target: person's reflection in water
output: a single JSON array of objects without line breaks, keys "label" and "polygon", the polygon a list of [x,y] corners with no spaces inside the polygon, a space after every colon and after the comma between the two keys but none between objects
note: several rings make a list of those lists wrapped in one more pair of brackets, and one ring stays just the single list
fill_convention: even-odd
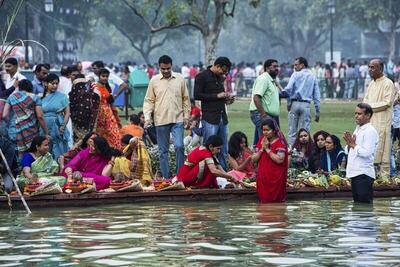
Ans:
[{"label": "person's reflection in water", "polygon": [[349,231],[351,233],[355,234],[359,236],[372,237],[377,237],[377,223],[376,218],[378,217],[377,210],[374,210],[374,206],[369,204],[363,203],[353,203],[350,215],[356,217],[352,220],[348,221],[346,227]]},{"label": "person's reflection in water", "polygon": [[[287,208],[286,204],[262,204],[257,207],[257,211],[258,215],[257,217],[259,224],[272,223],[280,223],[265,229],[276,228],[285,228],[289,225],[288,218],[287,213],[286,215]],[[262,233],[258,234],[256,239],[256,243],[264,246],[268,252],[282,253],[287,251],[291,246],[285,242],[285,238],[288,236],[288,232],[283,230],[275,232],[267,233]]]},{"label": "person's reflection in water", "polygon": [[[175,237],[180,240],[183,236],[185,243],[190,244],[202,242],[219,244],[219,242],[216,237],[216,233],[212,229],[218,224],[218,220],[217,216],[218,212],[218,209],[212,207],[204,208],[200,208],[182,207],[183,216],[184,220],[182,222],[183,233],[181,232]],[[181,250],[186,254],[199,254],[201,250],[197,247],[188,247]]]}]

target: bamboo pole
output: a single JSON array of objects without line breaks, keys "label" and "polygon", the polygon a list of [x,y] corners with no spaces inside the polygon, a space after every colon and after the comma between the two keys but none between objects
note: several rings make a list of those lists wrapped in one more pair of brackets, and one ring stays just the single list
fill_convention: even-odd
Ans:
[{"label": "bamboo pole", "polygon": [[32,213],[23,196],[19,188],[16,180],[12,173],[7,161],[5,157],[1,148],[0,149],[0,155],[6,167],[7,171],[12,179],[19,196],[20,196],[22,202],[28,214],[30,214]]}]

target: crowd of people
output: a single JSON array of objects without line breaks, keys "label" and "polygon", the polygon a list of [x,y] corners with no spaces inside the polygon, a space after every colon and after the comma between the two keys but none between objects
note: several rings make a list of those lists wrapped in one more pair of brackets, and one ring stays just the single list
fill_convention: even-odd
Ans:
[{"label": "crowd of people", "polygon": [[[253,146],[249,145],[247,136],[241,132],[235,132],[228,138],[228,125],[227,106],[235,102],[235,94],[228,82],[232,81],[229,77],[236,68],[227,57],[218,57],[212,65],[201,71],[197,70],[191,81],[191,68],[185,63],[181,73],[174,72],[172,58],[164,54],[158,61],[159,72],[152,72],[141,113],[132,115],[128,124],[122,127],[117,110],[113,104],[116,97],[128,88],[126,80],[119,77],[101,61],[92,62],[90,71],[84,72],[79,65],[61,67],[61,76],[51,73],[49,64],[37,64],[33,81],[27,80],[18,70],[18,60],[9,57],[4,63],[8,77],[0,90],[2,122],[0,145],[22,188],[27,184],[55,182],[61,186],[83,177],[90,177],[95,183],[97,190],[107,190],[113,180],[139,179],[144,186],[150,186],[153,180],[160,178],[182,183],[187,187],[206,188],[217,188],[226,183],[239,184],[245,178],[256,179],[257,193],[261,202],[285,202],[287,174],[289,167],[317,172],[331,173],[336,170],[345,172],[352,181],[354,201],[372,202],[372,186],[376,167],[379,175],[395,175],[394,165],[390,166],[390,160],[393,155],[392,137],[399,139],[399,130],[391,132],[393,113],[398,112],[397,101],[398,95],[393,82],[384,75],[384,63],[380,60],[372,60],[367,67],[371,80],[363,101],[355,109],[356,129],[353,134],[344,133],[345,149],[341,144],[339,137],[320,130],[311,135],[311,103],[315,108],[315,121],[319,123],[321,99],[320,81],[304,57],[295,58],[293,71],[286,85],[282,86],[279,76],[282,71],[277,60],[269,59],[256,71],[250,71],[250,63],[242,72],[257,73],[255,80],[245,79],[248,88],[244,93],[250,95],[249,116],[255,127]],[[280,128],[280,98],[287,98],[289,127],[286,139]],[[160,173],[154,174],[148,148],[155,144],[158,148]],[[14,189],[3,163],[0,167],[7,193]],[[176,168],[171,170],[169,155],[172,146],[176,156]],[[196,99],[200,104],[200,109],[196,104]],[[189,135],[184,137],[186,129]]]}]

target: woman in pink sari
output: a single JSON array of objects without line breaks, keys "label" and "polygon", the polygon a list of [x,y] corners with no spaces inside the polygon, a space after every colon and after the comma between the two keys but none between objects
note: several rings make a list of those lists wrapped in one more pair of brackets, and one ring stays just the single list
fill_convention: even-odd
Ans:
[{"label": "woman in pink sari", "polygon": [[233,170],[237,173],[242,177],[252,178],[256,176],[255,167],[251,159],[252,151],[248,147],[248,143],[247,136],[242,132],[238,131],[233,133],[229,140],[228,147],[228,158],[229,164],[232,170]]},{"label": "woman in pink sari", "polygon": [[81,151],[66,165],[64,170],[63,175],[68,178],[68,182],[72,182],[72,174],[77,171],[81,173],[82,177],[87,178],[92,178],[96,185],[96,189],[100,190],[108,188],[111,181],[111,175],[115,157],[120,156],[122,153],[110,147],[106,140],[102,137],[98,136],[93,139],[88,139],[88,148]]}]

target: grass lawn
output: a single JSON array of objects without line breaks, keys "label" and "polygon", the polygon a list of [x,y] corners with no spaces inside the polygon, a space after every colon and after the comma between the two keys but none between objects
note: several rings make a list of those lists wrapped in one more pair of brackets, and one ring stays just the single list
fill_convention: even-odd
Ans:
[{"label": "grass lawn", "polygon": [[[321,103],[321,113],[320,122],[316,123],[314,120],[314,115],[312,115],[313,122],[312,120],[311,132],[312,134],[318,130],[324,130],[341,138],[345,130],[352,132],[355,128],[354,115],[354,111],[355,107],[358,102],[345,102],[327,101]],[[243,131],[247,136],[249,141],[249,145],[252,144],[254,136],[254,125],[251,121],[248,109],[249,105],[249,101],[241,100],[235,101],[235,103],[228,107],[229,127],[229,136],[236,131]],[[280,124],[283,132],[287,137],[288,123],[288,114],[286,105],[286,101],[282,101],[280,117]],[[312,114],[314,114],[315,108],[312,104]],[[341,145],[344,145],[343,141]]]},{"label": "grass lawn", "polygon": [[[314,114],[312,118],[311,134],[321,129],[337,136],[342,139],[342,146],[344,146],[342,136],[344,131],[348,131],[353,132],[355,127],[354,116],[354,111],[357,101],[350,102],[332,101],[323,101],[321,105],[321,113],[320,122],[316,123],[314,120]],[[237,100],[232,105],[228,106],[229,136],[236,131],[243,131],[247,136],[249,141],[249,145],[252,144],[254,136],[254,126],[250,119],[250,114],[248,109],[249,105],[249,100]],[[280,117],[280,123],[283,132],[287,137],[288,123],[288,114],[286,105],[286,101],[282,101]],[[135,111],[130,111],[130,114],[139,112],[142,108],[136,108]],[[124,125],[126,121],[123,116],[121,119]],[[312,104],[312,114],[315,112],[314,106]],[[125,113],[120,112],[120,116]]]}]

